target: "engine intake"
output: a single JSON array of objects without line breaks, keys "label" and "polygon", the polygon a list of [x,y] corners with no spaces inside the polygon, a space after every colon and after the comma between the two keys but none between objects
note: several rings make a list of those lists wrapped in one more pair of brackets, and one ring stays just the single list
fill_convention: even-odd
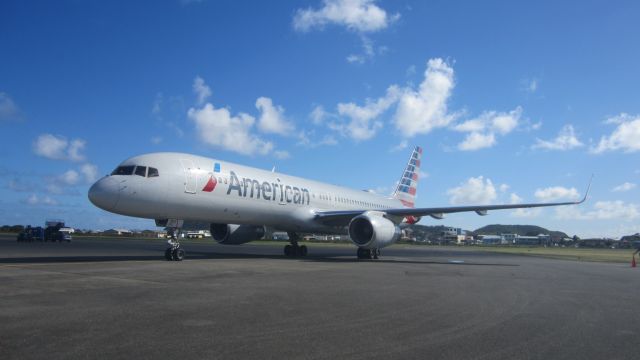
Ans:
[{"label": "engine intake", "polygon": [[399,227],[390,220],[384,217],[382,214],[374,212],[367,212],[352,219],[348,229],[350,237],[353,243],[359,247],[371,249],[374,248],[382,248],[390,245],[396,242],[401,237],[401,231]]},{"label": "engine intake", "polygon": [[210,232],[215,241],[220,244],[229,245],[238,245],[263,238],[265,234],[265,230],[263,226],[228,224],[220,224],[212,223],[210,226]]}]

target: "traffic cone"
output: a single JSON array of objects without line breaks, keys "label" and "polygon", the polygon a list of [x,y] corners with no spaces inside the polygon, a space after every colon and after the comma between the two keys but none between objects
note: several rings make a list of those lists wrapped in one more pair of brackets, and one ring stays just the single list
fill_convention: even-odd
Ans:
[{"label": "traffic cone", "polygon": [[636,267],[635,253],[632,258],[631,267],[634,268]]}]

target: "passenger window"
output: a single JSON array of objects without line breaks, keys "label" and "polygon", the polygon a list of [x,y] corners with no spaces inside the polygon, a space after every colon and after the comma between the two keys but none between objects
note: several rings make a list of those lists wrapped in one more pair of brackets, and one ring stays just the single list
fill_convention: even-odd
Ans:
[{"label": "passenger window", "polygon": [[110,174],[113,175],[132,175],[134,170],[135,166],[119,166]]},{"label": "passenger window", "polygon": [[157,169],[152,167],[149,167],[148,170],[148,177],[158,177],[159,175],[159,173]]},{"label": "passenger window", "polygon": [[142,176],[142,177],[146,177],[146,173],[147,167],[145,166],[137,166],[135,170],[135,175]]}]

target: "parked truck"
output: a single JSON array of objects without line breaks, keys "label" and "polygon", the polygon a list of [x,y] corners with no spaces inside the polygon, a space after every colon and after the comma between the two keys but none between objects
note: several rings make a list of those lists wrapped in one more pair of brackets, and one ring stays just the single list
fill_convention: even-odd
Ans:
[{"label": "parked truck", "polygon": [[49,220],[45,222],[44,237],[44,241],[59,242],[65,241],[69,242],[71,241],[71,237],[70,233],[59,231],[66,226],[65,225],[64,221],[58,220]]}]

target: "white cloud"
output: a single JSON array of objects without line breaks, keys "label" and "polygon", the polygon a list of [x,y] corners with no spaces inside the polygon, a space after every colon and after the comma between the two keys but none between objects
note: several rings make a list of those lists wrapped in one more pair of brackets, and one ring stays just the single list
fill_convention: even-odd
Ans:
[{"label": "white cloud", "polygon": [[275,157],[279,159],[286,159],[290,158],[290,156],[289,152],[281,150],[275,150],[274,153]]},{"label": "white cloud", "polygon": [[25,201],[27,204],[32,205],[45,205],[50,206],[57,205],[57,201],[47,196],[41,198],[36,195],[37,194],[31,194]]},{"label": "white cloud", "polygon": [[453,127],[453,130],[461,132],[467,132],[469,133],[462,142],[458,144],[458,150],[471,151],[492,147],[497,143],[496,138],[497,135],[506,135],[513,131],[519,124],[522,114],[522,108],[519,106],[507,113],[503,112],[489,111],[485,111],[477,118],[468,120]]},{"label": "white cloud", "polygon": [[328,117],[328,113],[324,110],[323,106],[319,105],[312,110],[312,111],[309,115],[313,123],[313,124],[318,125],[322,124],[324,120]]},{"label": "white cloud", "polygon": [[316,10],[310,8],[297,10],[293,20],[293,26],[295,30],[305,32],[317,28],[321,29],[328,24],[334,24],[344,26],[350,30],[362,33],[379,31],[387,27],[394,21],[399,18],[398,14],[391,16],[383,9],[374,4],[374,0],[324,0],[323,5],[320,9]]},{"label": "white cloud", "polygon": [[96,165],[88,163],[81,165],[80,170],[81,172],[84,177],[86,183],[92,183],[96,181],[98,177],[98,169]]},{"label": "white cloud", "polygon": [[337,107],[339,115],[348,117],[350,121],[343,129],[350,137],[356,140],[364,140],[369,139],[374,136],[379,129],[383,127],[382,122],[376,119],[391,106],[397,101],[400,95],[400,90],[397,86],[393,85],[387,89],[385,96],[375,100],[367,99],[364,106],[360,106],[353,103],[339,103]]},{"label": "white cloud", "polygon": [[534,78],[532,79],[526,79],[522,80],[522,90],[529,93],[534,93],[538,90],[539,84],[539,83],[538,79]]},{"label": "white cloud", "polygon": [[579,198],[579,194],[576,188],[567,188],[560,186],[555,186],[536,190],[534,196],[539,199],[543,201],[553,201],[563,199],[575,199]]},{"label": "white cloud", "polygon": [[[511,212],[511,216],[521,218],[533,218],[539,216],[541,212],[542,208],[519,208],[521,209],[516,209]],[[515,193],[510,193],[510,204],[520,204],[524,200]]]},{"label": "white cloud", "polygon": [[284,116],[284,109],[280,106],[274,106],[272,100],[266,97],[259,97],[256,102],[255,105],[261,113],[258,122],[258,127],[262,132],[269,133],[274,133],[282,135],[290,135],[294,128],[293,124],[287,121]]},{"label": "white cloud", "polygon": [[389,150],[392,152],[397,152],[406,149],[408,146],[408,142],[406,139],[402,139],[399,144],[396,145]]},{"label": "white cloud", "polygon": [[15,103],[7,93],[0,92],[0,121],[20,120],[20,111]]},{"label": "white cloud", "polygon": [[634,183],[626,182],[622,184],[617,186],[612,189],[613,192],[625,192],[633,189],[636,188],[636,184]]},{"label": "white cloud", "polygon": [[584,145],[575,135],[575,131],[572,125],[565,125],[559,132],[557,137],[552,140],[548,141],[539,139],[536,139],[536,143],[531,147],[534,149],[538,148],[550,150],[569,150],[575,148],[580,147]]},{"label": "white cloud", "polygon": [[406,137],[410,137],[420,134],[426,134],[435,128],[447,126],[454,120],[455,116],[447,113],[447,102],[455,85],[454,80],[454,70],[443,60],[439,58],[431,59],[427,62],[427,68],[424,74],[424,80],[417,91],[409,88],[405,89],[400,97],[399,102],[394,118],[394,122],[398,130]]},{"label": "white cloud", "polygon": [[46,158],[52,159],[61,160],[66,158],[66,150],[68,145],[68,141],[61,137],[56,136],[49,134],[44,134],[39,136],[36,140],[33,145],[33,149],[36,154]]},{"label": "white cloud", "polygon": [[325,146],[323,145],[330,146],[337,145],[338,143],[334,137],[330,135],[325,135],[321,140],[315,141],[310,138],[316,134],[314,130],[307,132],[302,130],[298,135],[298,141],[297,145],[304,146],[310,148],[315,148],[321,146]]},{"label": "white cloud", "polygon": [[86,141],[79,139],[75,139],[70,142],[65,138],[61,136],[57,136],[50,134],[42,134],[37,138],[33,144],[33,150],[35,154],[49,159],[58,160],[67,160],[77,162],[83,161],[86,157],[80,152],[83,151],[86,145]]},{"label": "white cloud", "polygon": [[203,143],[239,153],[241,154],[250,155],[258,154],[265,155],[273,151],[274,145],[270,142],[263,140],[251,132],[255,123],[255,119],[251,116],[245,113],[241,113],[235,116],[231,116],[230,111],[225,108],[216,109],[212,104],[208,103],[199,109],[193,108],[189,109],[188,116],[195,124],[198,135]]},{"label": "white cloud", "polygon": [[65,185],[69,185],[69,186],[77,184],[80,178],[79,173],[74,170],[69,170],[63,174],[58,178],[61,183]]},{"label": "white cloud", "polygon": [[492,147],[496,142],[494,133],[489,133],[485,134],[476,132],[474,132],[467,135],[463,141],[458,146],[459,150],[467,151],[471,151]]},{"label": "white cloud", "polygon": [[495,200],[497,196],[496,190],[490,179],[484,179],[482,175],[478,177],[470,177],[465,183],[461,183],[460,186],[448,190],[447,193],[450,197],[450,204],[488,204]]},{"label": "white cloud", "polygon": [[601,153],[609,151],[621,150],[625,152],[635,152],[640,150],[640,115],[633,116],[623,113],[615,117],[608,119],[606,123],[619,125],[614,130],[610,136],[603,136],[597,146],[590,149],[591,153]]},{"label": "white cloud", "polygon": [[210,97],[212,93],[209,87],[201,77],[197,76],[194,80],[193,85],[193,90],[197,97],[197,104],[201,105]]},{"label": "white cloud", "polygon": [[[505,184],[501,184],[499,187],[500,192],[504,192],[508,191],[510,187],[508,186],[510,185]],[[515,193],[511,194],[514,195],[515,195]]]},{"label": "white cloud", "polygon": [[584,212],[579,206],[560,207],[556,209],[556,214],[557,218],[565,220],[617,220],[621,219],[628,220],[632,220],[640,218],[640,210],[636,204],[626,203],[623,201],[597,201],[594,205],[592,210]]},{"label": "white cloud", "polygon": [[70,160],[75,162],[79,162],[84,160],[85,158],[83,154],[81,154],[81,151],[83,151],[86,145],[86,141],[78,139],[76,139],[71,141],[67,150],[68,158]]}]

